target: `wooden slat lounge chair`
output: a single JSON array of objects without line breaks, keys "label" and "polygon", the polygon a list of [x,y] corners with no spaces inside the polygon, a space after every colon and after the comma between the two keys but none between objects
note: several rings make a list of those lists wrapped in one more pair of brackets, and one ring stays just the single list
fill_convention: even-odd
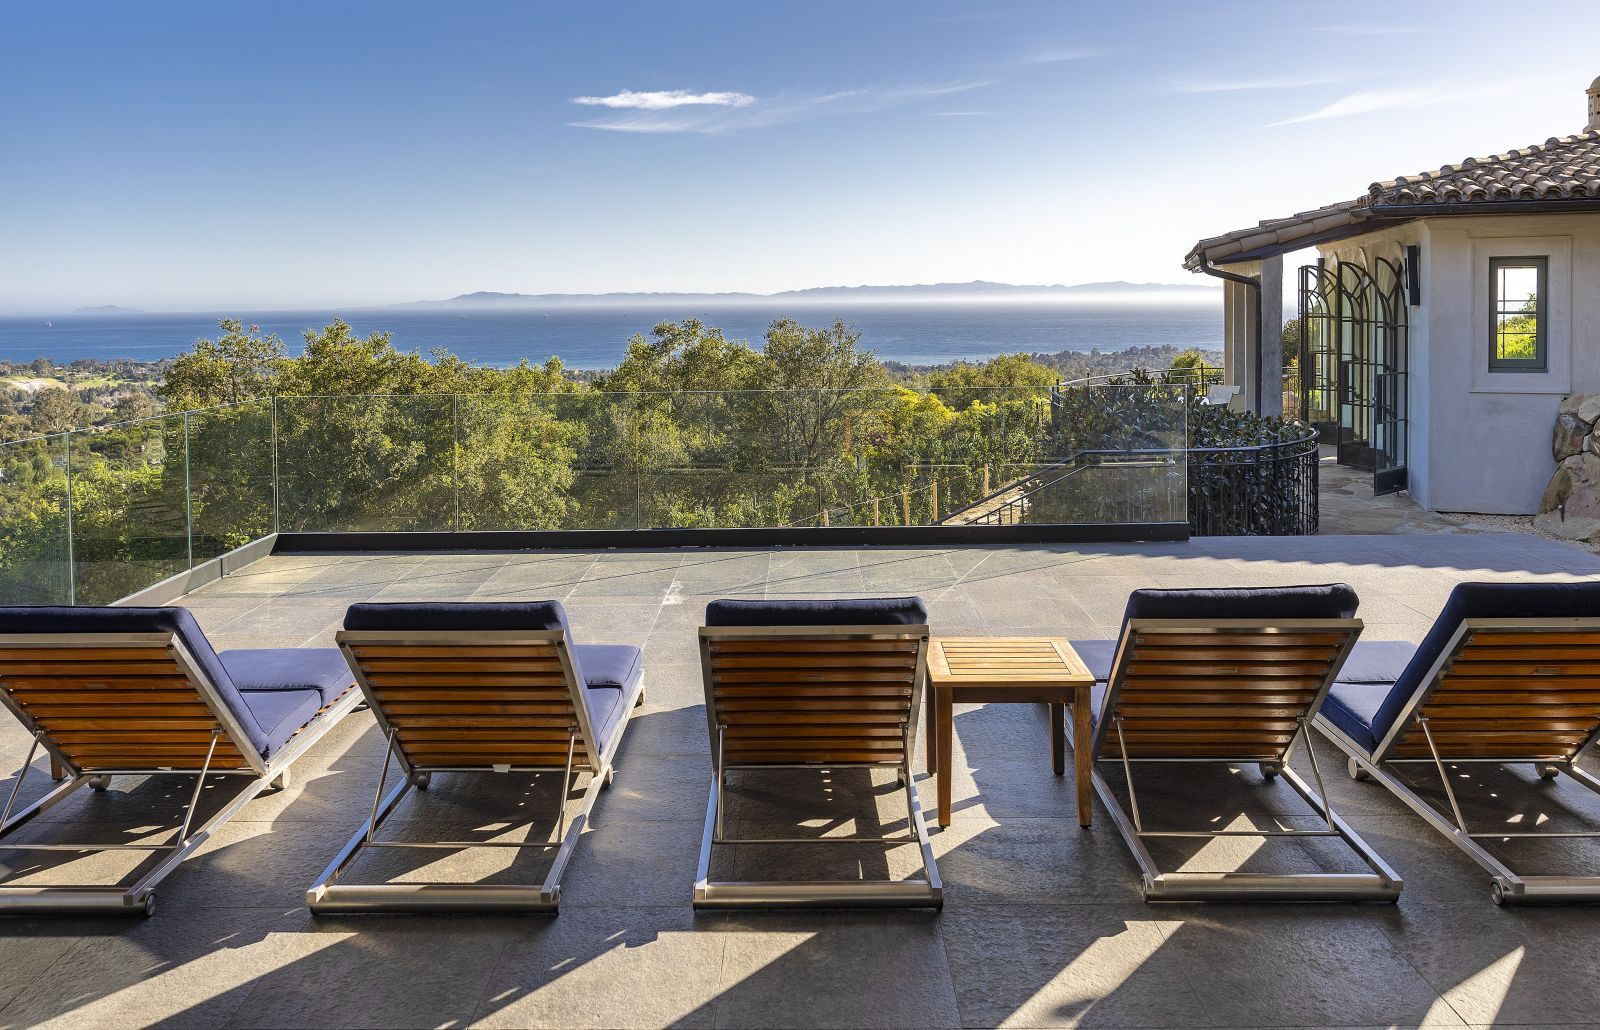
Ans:
[{"label": "wooden slat lounge chair", "polygon": [[[1576,765],[1600,735],[1600,582],[1544,584],[1459,583],[1421,644],[1411,650],[1388,640],[1361,646],[1350,664],[1362,671],[1340,677],[1323,703],[1315,725],[1349,756],[1349,772],[1356,779],[1375,779],[1490,873],[1492,899],[1498,904],[1538,901],[1600,900],[1600,876],[1520,875],[1486,849],[1482,841],[1600,837],[1600,832],[1575,832],[1468,825],[1456,795],[1449,768],[1470,763],[1532,764],[1544,779],[1565,775],[1600,794],[1600,781]],[[1450,809],[1442,811],[1395,774],[1405,765],[1433,766]]]},{"label": "wooden slat lounge chair", "polygon": [[[129,885],[28,886],[0,884],[0,913],[78,911],[152,913],[157,884],[268,785],[285,786],[291,764],[358,703],[359,695],[341,655],[334,649],[244,649],[215,653],[189,611],[182,608],[0,607],[0,699],[32,734],[33,743],[0,815],[0,850],[69,852],[147,851],[161,859]],[[194,786],[175,836],[162,845],[14,843],[7,836],[84,785],[104,791],[116,776],[178,775],[194,777]],[[40,748],[48,753],[63,782],[31,804],[16,809],[23,783]],[[242,779],[244,788],[197,828],[193,824],[207,776]]]},{"label": "wooden slat lounge chair", "polygon": [[[1118,765],[1126,780],[1129,806],[1126,811],[1100,772],[1094,774],[1095,789],[1142,870],[1142,891],[1147,900],[1311,901],[1396,899],[1403,885],[1400,879],[1331,808],[1307,734],[1312,718],[1360,632],[1362,623],[1353,616],[1359,600],[1347,585],[1282,588],[1136,591],[1129,597],[1122,635],[1113,648],[1101,640],[1073,643],[1104,685],[1095,691],[1093,738],[1097,766]],[[1141,763],[1215,763],[1256,766],[1266,778],[1282,776],[1325,821],[1322,829],[1152,829],[1140,811],[1133,769]],[[1159,838],[1209,839],[1235,837],[1342,838],[1369,867],[1370,873],[1163,872],[1144,843]],[[1290,760],[1303,745],[1318,788],[1314,790],[1291,768]]]},{"label": "wooden slat lounge chair", "polygon": [[[700,640],[713,773],[694,893],[694,907],[941,907],[942,891],[910,765],[925,675],[929,634],[926,611],[919,597],[819,601],[715,601],[709,604]],[[907,828],[905,835],[872,837],[734,838],[724,833],[724,792],[729,773],[790,768],[838,768],[896,769],[906,800]],[[900,881],[712,881],[708,875],[714,846],[763,843],[801,846],[862,842],[892,844],[915,843],[920,849],[925,878]]]},{"label": "wooden slat lounge chair", "polygon": [[[488,910],[557,911],[561,880],[599,794],[613,778],[613,762],[632,711],[644,698],[640,649],[626,645],[575,645],[560,601],[525,603],[438,603],[360,604],[351,607],[337,639],[388,742],[370,816],[307,892],[308,905],[316,912]],[[399,841],[378,839],[377,832],[412,788],[427,788],[434,773],[505,774],[543,771],[562,772],[553,839],[548,842]],[[345,883],[342,876],[365,849],[386,847],[450,849],[501,847],[553,850],[555,856],[541,884]],[[580,770],[590,774],[577,814],[567,821],[567,797]],[[400,779],[386,796],[390,763],[398,764]]]}]

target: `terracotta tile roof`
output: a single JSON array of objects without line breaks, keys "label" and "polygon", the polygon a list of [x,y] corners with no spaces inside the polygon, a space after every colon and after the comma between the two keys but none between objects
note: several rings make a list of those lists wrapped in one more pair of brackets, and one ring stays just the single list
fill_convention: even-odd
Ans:
[{"label": "terracotta tile roof", "polygon": [[1591,130],[1577,135],[1549,139],[1545,143],[1482,158],[1472,158],[1431,171],[1372,184],[1364,196],[1199,241],[1188,254],[1184,265],[1194,271],[1207,261],[1237,260],[1240,255],[1289,251],[1319,241],[1360,233],[1366,224],[1420,216],[1418,208],[1437,207],[1441,213],[1467,211],[1480,204],[1588,202],[1600,201],[1600,131]]},{"label": "terracotta tile roof", "polygon": [[1539,201],[1600,198],[1600,131],[1589,131],[1578,135],[1548,139],[1546,143],[1483,158],[1469,158],[1457,165],[1446,165],[1434,172],[1427,172],[1372,184],[1363,203],[1368,206],[1435,204],[1464,204],[1501,201]]}]

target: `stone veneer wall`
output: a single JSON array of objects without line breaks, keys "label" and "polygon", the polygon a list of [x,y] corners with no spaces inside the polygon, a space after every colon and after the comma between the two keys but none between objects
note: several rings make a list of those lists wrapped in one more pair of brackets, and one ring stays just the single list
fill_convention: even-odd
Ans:
[{"label": "stone veneer wall", "polygon": [[1563,399],[1552,435],[1552,454],[1558,466],[1543,494],[1534,524],[1538,529],[1566,539],[1600,543],[1600,437],[1597,433],[1597,424],[1600,420],[1600,394],[1575,394]]}]

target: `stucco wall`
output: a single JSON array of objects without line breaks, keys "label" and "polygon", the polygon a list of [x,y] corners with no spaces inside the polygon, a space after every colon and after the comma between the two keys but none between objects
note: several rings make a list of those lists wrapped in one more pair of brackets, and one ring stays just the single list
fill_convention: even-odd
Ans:
[{"label": "stucco wall", "polygon": [[[1350,260],[1375,248],[1417,243],[1422,247],[1422,305],[1410,309],[1410,490],[1417,500],[1432,510],[1532,514],[1554,468],[1549,437],[1561,398],[1571,392],[1600,392],[1600,214],[1431,218],[1329,247],[1325,251]],[[1488,369],[1490,334],[1488,261],[1492,256],[1548,256],[1549,278],[1547,283],[1549,367],[1545,372],[1490,373]]]}]

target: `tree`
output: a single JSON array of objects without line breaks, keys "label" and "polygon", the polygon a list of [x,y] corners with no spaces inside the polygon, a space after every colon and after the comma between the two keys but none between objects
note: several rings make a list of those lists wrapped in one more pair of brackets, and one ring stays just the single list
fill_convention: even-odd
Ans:
[{"label": "tree", "polygon": [[281,341],[274,333],[263,336],[257,326],[244,327],[238,319],[223,319],[218,323],[223,332],[216,340],[197,340],[193,350],[175,358],[163,377],[160,393],[172,410],[188,410],[236,403],[272,394],[275,376],[284,362],[286,353]]},{"label": "tree", "polygon": [[31,432],[41,435],[63,432],[83,425],[85,416],[84,405],[69,391],[55,387],[40,390],[34,397],[29,415]]},{"label": "tree", "polygon": [[1000,355],[980,364],[961,362],[929,374],[927,386],[952,408],[961,409],[980,401],[996,402],[1046,392],[1061,380],[1056,370],[1032,360],[1028,355],[1020,354]]}]

